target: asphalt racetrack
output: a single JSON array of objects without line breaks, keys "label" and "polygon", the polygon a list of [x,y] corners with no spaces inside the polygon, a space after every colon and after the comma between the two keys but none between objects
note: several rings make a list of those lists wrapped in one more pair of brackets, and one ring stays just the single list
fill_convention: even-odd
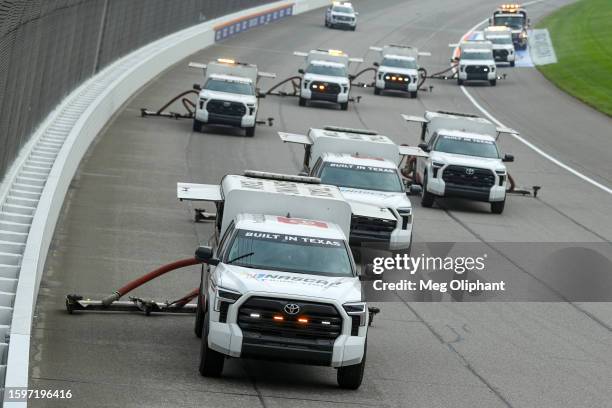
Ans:
[{"label": "asphalt racetrack", "polygon": [[[31,389],[72,389],[72,401],[31,401],[31,406],[84,407],[397,407],[609,407],[612,402],[612,304],[553,302],[419,303],[403,301],[379,303],[382,311],[370,329],[365,380],[358,392],[338,389],[334,369],[244,360],[228,360],[222,379],[201,378],[198,372],[200,342],[193,333],[193,317],[91,314],[69,315],[64,310],[64,295],[77,292],[93,298],[103,297],[128,281],[161,264],[192,256],[197,245],[206,243],[212,232],[211,224],[194,224],[192,206],[176,200],[176,181],[218,183],[223,175],[251,169],[297,174],[302,162],[302,148],[281,144],[276,131],[305,132],[312,126],[335,125],[375,129],[401,143],[418,144],[418,128],[404,123],[400,113],[420,115],[427,109],[481,114],[454,81],[431,81],[433,92],[421,92],[418,99],[374,95],[372,89],[353,89],[353,96],[364,96],[346,112],[325,105],[300,108],[296,98],[269,97],[263,100],[259,118],[275,117],[274,127],[259,126],[253,139],[236,130],[210,129],[193,134],[191,121],[140,117],[140,107],[158,108],[173,96],[202,81],[202,73],[186,67],[188,62],[228,57],[257,64],[263,70],[277,73],[279,78],[296,75],[302,61],[291,53],[316,48],[338,48],[371,64],[375,55],[368,46],[404,42],[434,54],[421,62],[431,73],[448,67],[451,44],[492,13],[495,4],[487,0],[372,0],[355,2],[360,21],[356,32],[325,29],[321,9],[234,37],[178,63],[136,95],[93,144],[70,188],[50,251],[38,301],[30,361]],[[611,194],[560,167],[516,139],[502,136],[501,149],[517,158],[508,168],[520,186],[543,186],[538,198],[510,196],[503,216],[490,214],[488,205],[457,200],[444,200],[431,209],[421,208],[418,196],[412,200],[415,211],[415,242],[482,242],[505,260],[500,270],[509,277],[528,276],[531,260],[505,253],[500,243],[601,243],[608,248],[612,239]],[[612,119],[585,106],[548,83],[535,68],[499,68],[509,75],[495,87],[470,85],[465,88],[485,110],[551,156],[602,186],[612,186]],[[163,278],[138,290],[135,294],[161,300],[178,298],[198,285],[199,273],[193,268]],[[528,11],[533,22],[570,1],[550,0],[529,5]]]}]

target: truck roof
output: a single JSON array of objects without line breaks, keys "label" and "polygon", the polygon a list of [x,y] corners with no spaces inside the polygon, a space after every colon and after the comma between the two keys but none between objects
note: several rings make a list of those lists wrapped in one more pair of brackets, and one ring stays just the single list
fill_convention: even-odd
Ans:
[{"label": "truck roof", "polygon": [[337,239],[347,239],[340,227],[333,222],[318,220],[310,220],[299,218],[283,216],[254,214],[239,214],[236,218],[236,228],[261,232],[276,233],[290,233],[297,236]]},{"label": "truck roof", "polygon": [[331,162],[343,164],[357,164],[365,166],[397,169],[397,164],[393,162],[386,159],[382,158],[363,156],[353,154],[339,153],[324,153],[321,157],[323,161],[327,162]]},{"label": "truck roof", "polygon": [[313,61],[320,61],[333,62],[341,64],[347,66],[349,62],[349,58],[347,54],[339,50],[320,50],[311,50],[308,54],[307,59],[307,63],[311,63]]},{"label": "truck roof", "polygon": [[492,50],[492,43],[489,41],[483,40],[471,40],[469,41],[465,41],[461,42],[459,46],[461,51],[472,50]]},{"label": "truck roof", "polygon": [[311,60],[309,64],[322,66],[341,67],[345,67],[345,64],[337,62],[322,60]]},{"label": "truck roof", "polygon": [[215,79],[226,81],[235,82],[247,83],[252,84],[253,82],[250,78],[233,76],[231,75],[216,74],[212,74],[208,77]]},{"label": "truck roof", "polygon": [[493,136],[497,134],[497,127],[487,119],[472,115],[458,113],[444,112],[437,112],[427,111],[425,114],[425,119],[428,123],[428,128],[430,132],[435,132],[443,129],[448,130],[448,129]]},{"label": "truck roof", "polygon": [[405,57],[411,57],[417,59],[419,55],[417,48],[410,46],[390,44],[382,47],[381,54],[384,56],[389,56],[391,55]]},{"label": "truck roof", "polygon": [[207,78],[213,75],[224,75],[236,78],[242,78],[249,79],[252,83],[256,83],[258,76],[258,69],[256,65],[238,62],[228,59],[219,59],[219,60],[211,62],[207,64],[205,74]]}]

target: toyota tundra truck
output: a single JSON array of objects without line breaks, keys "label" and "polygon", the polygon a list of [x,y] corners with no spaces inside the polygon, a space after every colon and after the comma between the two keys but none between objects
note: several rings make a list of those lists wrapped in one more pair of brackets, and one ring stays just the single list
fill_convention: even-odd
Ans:
[{"label": "toyota tundra truck", "polygon": [[378,96],[384,91],[398,91],[408,93],[412,99],[417,97],[419,77],[419,69],[418,60],[420,56],[428,56],[432,54],[425,52],[419,52],[417,48],[400,45],[387,45],[383,47],[373,46],[369,48],[380,53],[379,60],[373,63],[376,69],[374,92]]},{"label": "toyota tundra truck", "polygon": [[350,244],[355,247],[382,247],[388,250],[409,252],[411,248],[413,224],[413,210],[408,194],[415,193],[414,187],[407,190],[399,170],[398,166],[408,147],[396,145],[390,138],[369,130],[354,129],[328,126],[323,128],[311,128],[307,135],[279,132],[280,139],[285,142],[301,144],[305,147],[304,166],[301,174],[319,178],[326,184],[338,186],[344,198],[352,205],[352,219],[350,235]]},{"label": "toyota tundra truck", "polygon": [[526,10],[520,4],[503,4],[493,13],[493,17],[489,19],[489,24],[493,26],[506,26],[511,30],[513,43],[516,49],[526,50],[528,43],[528,29],[531,21],[528,19]]},{"label": "toyota tundra truck", "polygon": [[508,27],[500,26],[491,26],[486,28],[483,33],[484,39],[492,43],[493,54],[495,62],[500,62],[509,63],[511,67],[514,67],[516,58],[514,46],[512,40],[512,35],[511,31]]},{"label": "toyota tundra truck", "polygon": [[294,55],[304,57],[306,61],[306,67],[303,69],[299,69],[299,73],[302,77],[299,98],[299,106],[306,106],[309,101],[331,102],[340,106],[341,110],[347,110],[351,85],[351,78],[348,71],[350,62],[364,62],[359,58],[351,58],[343,52],[338,50],[312,50],[307,53],[295,51]]},{"label": "toyota tundra truck", "polygon": [[202,339],[199,371],[204,376],[221,376],[226,358],[250,358],[333,367],[337,369],[337,382],[341,388],[356,389],[361,385],[365,366],[369,317],[367,306],[363,299],[360,281],[368,277],[357,270],[347,239],[351,222],[351,208],[335,186],[324,185],[314,178],[248,171],[241,175],[226,175],[219,185],[178,183],[177,194],[180,200],[215,202],[217,210],[213,247],[199,247],[196,257],[210,266],[202,271],[196,314],[195,333]]},{"label": "toyota tundra truck", "polygon": [[493,47],[491,41],[474,40],[476,41],[464,41],[459,44],[459,56],[457,60],[457,81],[458,85],[463,85],[465,81],[488,81],[491,86],[495,86],[497,81],[496,65],[493,53]]},{"label": "toyota tundra truck", "polygon": [[352,3],[348,2],[333,2],[332,5],[327,8],[325,14],[325,26],[329,28],[345,28],[355,32],[357,25],[357,18],[358,14],[354,9]]},{"label": "toyota tundra truck", "polygon": [[193,88],[199,92],[198,98],[196,102],[193,126],[194,132],[202,132],[202,125],[221,125],[245,129],[246,136],[253,137],[256,129],[258,108],[258,98],[262,97],[257,88],[258,79],[262,77],[274,78],[275,74],[258,71],[258,66],[224,58],[205,64],[190,62],[190,67],[204,70],[205,76],[203,85],[195,84]]},{"label": "toyota tundra truck", "polygon": [[490,203],[492,213],[501,214],[505,206],[508,177],[508,173],[504,163],[514,161],[514,157],[509,154],[502,156],[496,141],[501,133],[519,134],[514,130],[498,127],[488,120],[474,115],[450,112],[428,112],[422,117],[402,115],[407,122],[421,123],[421,143],[418,147],[426,154],[417,157],[414,180],[423,187],[421,205],[430,208],[437,197],[457,197]]}]

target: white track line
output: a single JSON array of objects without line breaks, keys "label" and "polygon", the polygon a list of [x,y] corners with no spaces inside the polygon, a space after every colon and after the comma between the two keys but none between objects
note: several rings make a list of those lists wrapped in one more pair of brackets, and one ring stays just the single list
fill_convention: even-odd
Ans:
[{"label": "white track line", "polygon": [[[587,176],[562,162],[544,151],[519,135],[511,134],[511,136],[551,162],[564,169],[583,180],[609,194],[612,194],[612,189]],[[501,127],[508,128],[480,105],[472,95],[471,95],[463,85],[459,87],[468,99],[476,108],[497,125]],[[483,20],[474,26],[466,33],[461,37],[462,39],[466,37],[482,25],[488,22],[488,18]],[[542,0],[537,0],[525,3],[522,5],[527,5],[541,2]]]}]

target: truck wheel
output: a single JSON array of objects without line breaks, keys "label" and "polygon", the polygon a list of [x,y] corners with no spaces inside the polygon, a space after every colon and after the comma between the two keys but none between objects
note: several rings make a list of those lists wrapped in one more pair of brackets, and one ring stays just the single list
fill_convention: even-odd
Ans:
[{"label": "truck wheel", "polygon": [[202,337],[199,371],[202,376],[207,377],[219,377],[223,371],[225,356],[217,351],[213,350],[208,347],[209,319],[208,310],[205,314],[204,325],[204,334]]},{"label": "truck wheel", "polygon": [[511,61],[510,64],[511,67],[515,67],[515,61]]},{"label": "truck wheel", "polygon": [[491,86],[496,86],[496,80],[491,80],[489,81]]},{"label": "truck wheel", "polygon": [[346,103],[340,103],[340,106],[341,110],[346,111],[348,110],[348,102],[344,102]]},{"label": "truck wheel", "polygon": [[374,94],[377,95],[381,95],[381,89],[376,87],[374,87]]},{"label": "truck wheel", "polygon": [[193,124],[193,131],[198,133],[201,132],[202,128],[202,122],[196,119],[194,119]]},{"label": "truck wheel", "polygon": [[302,97],[300,97],[299,100],[299,106],[306,106],[306,99]]},{"label": "truck wheel", "polygon": [[491,202],[491,212],[494,214],[502,214],[503,210],[504,212],[505,204],[505,200],[497,202]]},{"label": "truck wheel", "polygon": [[246,131],[246,136],[249,137],[253,137],[255,135],[255,131],[256,127],[254,125],[253,127],[249,127],[245,129]]},{"label": "truck wheel", "polygon": [[204,322],[204,314],[205,314],[201,299],[202,297],[202,281],[200,284],[200,292],[198,295],[197,305],[196,310],[196,314],[194,331],[197,337],[200,338],[202,337],[202,334]]},{"label": "truck wheel", "polygon": [[348,366],[338,368],[337,375],[337,381],[340,388],[347,389],[355,390],[359,388],[362,383],[366,360],[367,348],[367,339],[364,348],[364,354],[361,363],[359,364]]},{"label": "truck wheel", "polygon": [[462,84],[463,86],[464,80],[458,78],[457,80],[457,84],[461,86]]},{"label": "truck wheel", "polygon": [[434,200],[435,199],[434,195],[428,192],[427,187],[428,183],[428,179],[427,175],[425,175],[423,185],[423,191],[421,200],[421,204],[423,207],[430,208],[433,206]]},{"label": "truck wheel", "polygon": [[410,91],[410,98],[413,99],[417,98],[417,91]]},{"label": "truck wheel", "polygon": [[351,31],[356,31],[356,26],[352,27],[351,26]]}]

